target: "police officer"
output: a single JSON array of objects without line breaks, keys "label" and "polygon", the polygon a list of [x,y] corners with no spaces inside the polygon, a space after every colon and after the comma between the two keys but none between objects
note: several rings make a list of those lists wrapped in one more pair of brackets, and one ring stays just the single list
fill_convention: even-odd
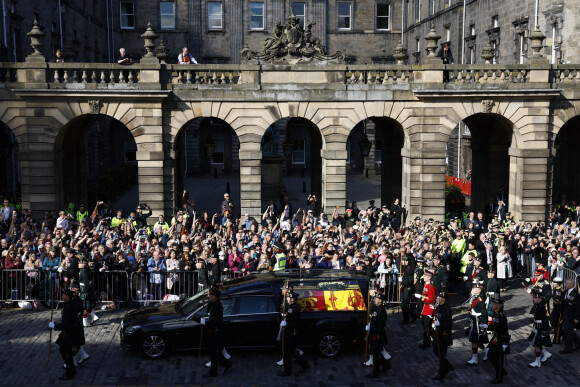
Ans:
[{"label": "police officer", "polygon": [[286,269],[286,264],[287,258],[284,252],[284,248],[281,242],[275,241],[272,246],[274,253],[270,261],[270,265],[271,271],[278,271]]},{"label": "police officer", "polygon": [[301,354],[296,350],[298,335],[298,326],[301,316],[301,311],[300,307],[296,302],[298,294],[291,290],[288,290],[286,297],[285,316],[280,325],[284,328],[283,346],[284,348],[284,371],[279,373],[278,376],[284,377],[292,375],[292,360],[295,358],[304,372],[309,366],[303,358]]},{"label": "police officer", "polygon": [[534,361],[528,365],[533,368],[540,368],[543,362],[547,361],[552,355],[543,348],[552,346],[549,334],[550,329],[549,322],[549,315],[547,302],[541,288],[536,287],[532,290],[531,294],[533,298],[533,305],[530,312],[533,316],[533,327],[532,332],[529,337],[530,343],[534,348],[536,357]]},{"label": "police officer", "polygon": [[379,366],[382,366],[383,371],[391,367],[390,365],[384,356],[380,356],[383,350],[383,346],[387,344],[386,326],[387,314],[386,309],[383,304],[383,300],[387,298],[382,294],[376,293],[374,297],[374,303],[370,306],[369,313],[370,321],[366,328],[369,335],[369,341],[371,353],[374,360],[372,372],[365,377],[370,378],[377,378],[379,375]]},{"label": "police officer", "polygon": [[554,344],[559,344],[562,331],[561,323],[562,319],[562,306],[564,299],[565,295],[565,291],[562,286],[563,279],[560,277],[556,277],[553,279],[552,300],[552,311],[550,317],[550,322],[552,329],[554,332],[554,338],[553,340]]},{"label": "police officer", "polygon": [[453,344],[452,337],[452,313],[450,308],[443,293],[440,293],[437,298],[437,308],[434,315],[433,327],[433,331],[435,338],[433,342],[433,353],[438,357],[439,363],[438,373],[431,379],[435,380],[439,380],[443,382],[446,374],[450,371],[455,370],[447,358],[447,348]]},{"label": "police officer", "polygon": [[210,354],[211,364],[209,373],[203,377],[213,377],[217,376],[218,366],[218,361],[224,368],[223,374],[225,374],[231,366],[231,363],[226,360],[220,351],[223,346],[222,328],[223,320],[223,307],[220,300],[220,293],[217,287],[212,287],[209,292],[209,302],[207,308],[207,317],[202,317],[200,323],[205,326],[207,343]]},{"label": "police officer", "polygon": [[[403,319],[401,323],[403,325],[409,324],[409,317],[411,313],[411,300],[412,296],[415,292],[414,285],[414,271],[413,267],[409,263],[409,258],[405,255],[401,256],[402,267],[403,265],[401,280],[400,278],[401,290],[401,303],[402,313]],[[413,314],[413,321],[415,320],[415,316]]]},{"label": "police officer", "polygon": [[63,308],[61,314],[61,324],[55,324],[53,320],[49,322],[49,328],[61,331],[56,342],[59,346],[59,351],[66,365],[66,374],[58,378],[61,380],[68,380],[73,379],[76,372],[73,360],[73,349],[77,344],[77,333],[78,315],[74,305],[71,303],[73,292],[69,289],[65,289],[62,293]]},{"label": "police officer", "polygon": [[470,316],[470,326],[468,330],[468,338],[471,343],[472,349],[472,358],[465,363],[469,366],[477,365],[478,363],[477,353],[479,348],[484,350],[484,359],[487,360],[487,350],[484,349],[484,344],[490,342],[487,336],[488,320],[488,316],[487,309],[485,305],[485,296],[483,292],[483,284],[479,280],[475,280],[472,285],[472,298]]},{"label": "police officer", "polygon": [[491,323],[488,328],[493,334],[488,347],[489,349],[489,359],[495,370],[495,378],[489,381],[494,384],[503,383],[503,377],[508,373],[505,369],[506,362],[504,361],[510,338],[509,334],[507,318],[503,311],[503,306],[504,302],[501,298],[497,297],[492,300],[492,307],[493,313],[491,317]]}]

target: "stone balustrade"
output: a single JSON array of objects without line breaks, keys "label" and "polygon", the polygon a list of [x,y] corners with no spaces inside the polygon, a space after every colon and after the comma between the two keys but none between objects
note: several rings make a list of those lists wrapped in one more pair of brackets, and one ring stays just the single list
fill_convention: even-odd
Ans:
[{"label": "stone balustrade", "polygon": [[203,64],[191,65],[140,63],[128,66],[102,63],[65,63],[31,62],[17,63],[0,63],[0,88],[17,89],[82,89],[105,90],[109,89],[176,90],[192,88],[227,88],[243,84],[259,86],[281,84],[341,84],[347,88],[365,85],[387,89],[399,85],[437,84],[443,70],[449,71],[450,83],[444,87],[466,89],[485,87],[515,89],[524,87],[547,88],[575,87],[580,84],[580,65],[569,64],[565,65],[502,64],[436,65],[307,65],[295,66]]}]

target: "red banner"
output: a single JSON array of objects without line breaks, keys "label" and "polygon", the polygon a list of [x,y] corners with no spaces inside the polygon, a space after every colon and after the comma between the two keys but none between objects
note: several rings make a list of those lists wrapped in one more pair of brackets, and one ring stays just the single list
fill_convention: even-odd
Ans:
[{"label": "red banner", "polygon": [[461,179],[454,177],[450,176],[446,176],[446,183],[450,185],[453,185],[459,187],[462,193],[468,196],[471,196],[471,182],[467,180]]}]

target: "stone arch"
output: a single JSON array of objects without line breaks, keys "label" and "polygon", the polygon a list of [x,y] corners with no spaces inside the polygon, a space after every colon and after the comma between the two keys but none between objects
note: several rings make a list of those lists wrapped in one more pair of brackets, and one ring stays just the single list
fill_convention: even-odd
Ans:
[{"label": "stone arch", "polygon": [[87,202],[90,207],[96,200],[105,200],[114,201],[117,196],[136,185],[137,181],[137,155],[138,147],[134,133],[123,123],[111,116],[103,114],[83,114],[70,120],[55,133],[54,140],[55,169],[57,173],[57,205],[62,208],[65,202],[71,201],[78,205],[82,202]]},{"label": "stone arch", "polygon": [[173,208],[181,207],[182,203],[183,193],[186,189],[190,196],[190,200],[196,204],[198,211],[206,211],[214,213],[220,211],[221,197],[225,192],[231,193],[232,199],[239,204],[239,180],[240,164],[239,155],[240,141],[238,135],[227,122],[214,116],[198,116],[186,122],[174,136],[170,144],[174,168],[174,176],[173,183],[174,187]]},{"label": "stone arch", "polygon": [[580,167],[580,115],[576,115],[569,118],[565,122],[556,132],[553,146],[554,156],[552,194],[552,204],[559,204],[564,198],[567,203],[574,201],[580,204],[580,183],[577,178],[577,172]]}]

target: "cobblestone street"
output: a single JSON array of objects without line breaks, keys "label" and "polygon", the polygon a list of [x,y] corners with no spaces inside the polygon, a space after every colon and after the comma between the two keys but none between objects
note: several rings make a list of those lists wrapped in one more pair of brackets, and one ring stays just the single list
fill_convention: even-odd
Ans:
[{"label": "cobblestone street", "polygon": [[[202,377],[208,371],[202,366],[209,358],[204,352],[198,361],[197,353],[175,353],[160,361],[146,360],[139,354],[122,350],[119,345],[119,332],[121,319],[127,311],[98,311],[99,321],[92,327],[86,328],[87,350],[91,358],[79,367],[75,381],[62,382],[57,379],[63,372],[57,345],[52,344],[48,369],[47,362],[50,310],[34,311],[3,309],[0,315],[0,339],[2,346],[0,357],[3,373],[0,384],[13,386],[58,384],[67,385],[182,385],[190,384],[205,385],[315,385],[322,386],[353,385],[437,385],[430,380],[436,370],[436,359],[430,349],[417,349],[420,332],[420,324],[400,326],[401,317],[398,311],[388,316],[389,351],[393,357],[391,369],[374,381],[363,378],[370,370],[360,365],[363,359],[362,348],[346,349],[337,360],[325,360],[309,349],[305,356],[311,367],[307,372],[286,378],[275,376],[282,369],[273,363],[280,358],[280,350],[231,350],[234,365],[227,375],[208,380]],[[526,340],[530,330],[529,309],[532,301],[517,281],[512,281],[510,290],[504,295],[512,340],[512,354],[508,358],[506,383],[517,385],[533,385],[542,379],[542,385],[577,385],[580,372],[580,351],[568,356],[560,354],[561,346],[551,347],[553,357],[539,369],[529,369],[526,365],[534,359],[533,351]],[[489,362],[480,362],[478,366],[468,367],[463,365],[470,355],[469,344],[463,333],[468,320],[466,313],[454,313],[454,344],[448,357],[456,369],[446,377],[445,384],[460,385],[486,384],[492,377],[493,368]],[[456,296],[451,305],[460,304],[464,297]],[[56,310],[55,320],[60,321],[60,310]]]}]

